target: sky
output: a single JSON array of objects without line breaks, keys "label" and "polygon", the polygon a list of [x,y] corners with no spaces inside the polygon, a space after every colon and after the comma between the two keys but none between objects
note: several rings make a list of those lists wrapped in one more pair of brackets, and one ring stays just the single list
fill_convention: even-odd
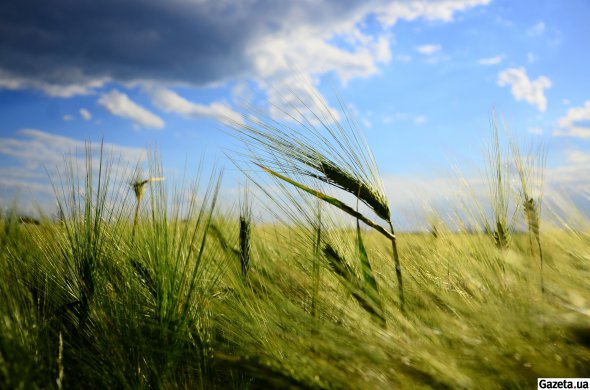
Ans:
[{"label": "sky", "polygon": [[0,207],[9,207],[15,200],[26,213],[40,205],[52,213],[54,194],[50,182],[64,166],[64,156],[84,150],[85,141],[100,144],[132,163],[145,157],[146,149],[156,148],[170,177],[194,170],[201,160],[205,171],[215,165],[227,168],[222,191],[234,192],[241,173],[226,158],[239,146],[223,124],[238,119],[246,106],[265,109],[268,116],[281,121],[294,106],[305,104],[314,109],[338,110],[341,104],[356,119],[373,152],[393,208],[412,214],[432,204],[450,203],[463,190],[456,179],[457,167],[468,181],[476,182],[481,175],[493,112],[513,132],[541,141],[547,152],[546,187],[567,194],[590,194],[590,59],[590,3],[586,0],[548,1],[470,0],[363,1],[345,0],[274,1],[262,0],[174,0],[163,2],[154,0],[56,1],[8,0],[0,3]]}]

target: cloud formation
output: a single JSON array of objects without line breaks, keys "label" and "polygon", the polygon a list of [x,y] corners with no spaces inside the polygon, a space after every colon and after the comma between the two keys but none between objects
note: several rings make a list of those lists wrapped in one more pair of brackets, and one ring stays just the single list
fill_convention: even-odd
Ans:
[{"label": "cloud formation", "polygon": [[481,65],[496,65],[500,63],[504,60],[505,56],[505,55],[501,54],[503,55],[499,55],[492,57],[479,59],[478,62]]},{"label": "cloud formation", "polygon": [[567,115],[559,120],[559,128],[553,132],[553,136],[565,136],[590,139],[590,100],[587,100],[583,106],[571,108],[568,110]]},{"label": "cloud formation", "polygon": [[579,164],[590,163],[590,153],[588,153],[578,150],[569,150],[566,155],[568,163],[569,162],[575,164]]},{"label": "cloud formation", "polygon": [[529,129],[529,133],[531,134],[538,135],[542,135],[543,133],[543,129],[539,127],[530,127]]},{"label": "cloud formation", "polygon": [[537,23],[528,29],[527,28],[527,33],[529,36],[536,37],[541,36],[545,31],[546,27],[544,23],[545,22],[540,21]]},{"label": "cloud formation", "polygon": [[[41,130],[25,128],[17,132],[18,138],[0,138],[0,155],[11,157],[20,161],[32,172],[45,167],[50,167],[63,164],[64,156],[84,151],[86,147],[86,142],[66,137],[53,134]],[[138,148],[125,147],[107,143],[104,143],[104,150],[115,155],[119,154],[124,157],[126,161],[136,162],[145,158],[145,150]],[[95,148],[99,147],[99,144],[94,144]]]},{"label": "cloud formation", "polygon": [[421,0],[409,1],[399,0],[397,1],[384,1],[380,2],[379,11],[375,13],[378,19],[384,24],[390,26],[394,24],[399,20],[414,20],[419,18],[423,18],[427,20],[441,20],[447,22],[452,21],[454,14],[475,6],[489,4],[491,0]]},{"label": "cloud formation", "polygon": [[544,112],[547,106],[547,100],[543,90],[550,88],[552,84],[550,79],[545,76],[541,76],[534,80],[530,80],[525,69],[521,67],[522,68],[511,68],[501,71],[498,75],[497,84],[502,87],[507,86],[511,86],[511,93],[517,101],[524,100],[536,107],[539,111]]},{"label": "cloud formation", "polygon": [[[101,146],[100,142],[89,144],[83,141],[57,135],[40,130],[27,128],[19,130],[14,137],[0,138],[0,155],[13,165],[0,167],[0,205],[12,204],[10,200],[19,195],[19,209],[29,213],[35,213],[39,201],[45,202],[45,211],[53,211],[53,188],[49,182],[50,176],[56,185],[60,186],[60,174],[66,172],[67,161],[74,167],[85,167],[85,153],[88,147],[92,154],[93,167],[98,167]],[[138,148],[128,147],[103,142],[104,161],[112,162],[111,168],[113,172],[125,173],[129,169],[146,160],[147,156],[146,150]]]},{"label": "cloud formation", "polygon": [[436,44],[425,44],[427,45],[423,45],[415,47],[415,50],[420,53],[424,55],[432,55],[438,52],[442,49],[441,45]]},{"label": "cloud formation", "polygon": [[176,113],[186,117],[199,118],[210,118],[215,119],[223,123],[241,123],[242,119],[241,115],[234,111],[226,104],[218,102],[214,102],[208,105],[204,105],[192,102],[180,96],[172,90],[159,87],[148,88],[153,104],[160,109],[166,112]]},{"label": "cloud formation", "polygon": [[[8,54],[0,57],[0,88],[40,90],[51,96],[67,97],[92,93],[110,83],[129,85],[156,85],[166,90],[179,86],[201,87],[226,85],[230,80],[239,83],[253,81],[267,96],[273,119],[283,119],[280,114],[285,108],[284,101],[295,102],[289,95],[296,95],[303,87],[294,82],[297,75],[309,81],[304,89],[315,97],[306,101],[311,110],[320,110],[325,102],[318,89],[320,76],[333,73],[343,85],[355,78],[369,77],[378,73],[382,65],[392,60],[390,28],[398,21],[421,19],[451,22],[455,14],[476,6],[489,4],[490,0],[319,0],[313,2],[260,0],[240,1],[201,0],[197,1],[175,0],[168,2],[153,0],[106,0],[98,3],[57,0],[50,3],[22,0],[13,4],[0,3],[0,52]],[[163,121],[123,96],[111,93],[99,101],[114,114],[129,118],[146,127],[162,128]],[[189,106],[168,95],[160,98],[163,108],[192,117],[220,117],[231,113],[222,103]],[[437,45],[419,48],[425,54],[433,54],[441,48]],[[377,28],[366,28],[367,19]],[[428,62],[437,62],[438,58],[430,56]]]},{"label": "cloud formation", "polygon": [[[37,78],[36,73],[28,74],[25,72],[8,68],[2,68],[2,59],[0,59],[0,89],[17,90],[29,89],[41,91],[47,95],[53,97],[68,98],[79,95],[88,95],[93,94],[95,89],[99,88],[105,85],[109,78],[103,77],[87,77],[82,74],[80,68],[68,69],[67,67],[54,69],[44,72]],[[2,34],[2,26],[0,26],[0,34]],[[1,40],[0,41],[0,49],[2,47]],[[14,64],[17,68],[19,64]]]},{"label": "cloud formation", "polygon": [[556,167],[546,168],[545,173],[546,182],[550,187],[561,188],[564,192],[570,196],[578,194],[585,194],[590,197],[590,154],[586,151],[574,149],[566,152],[565,155],[566,160],[564,164]]},{"label": "cloud formation", "polygon": [[[203,1],[110,0],[95,2],[21,0],[17,2],[0,2],[0,87],[14,89],[32,88],[41,90],[50,95],[65,97],[89,93],[108,82],[128,82],[155,81],[170,85],[177,83],[199,86],[217,84],[236,79],[277,77],[294,71],[309,74],[335,72],[342,81],[374,74],[379,63],[389,62],[391,55],[387,29],[400,20],[419,19],[452,21],[454,14],[478,5],[486,5],[490,0],[422,0],[418,1],[378,0],[318,0],[311,5],[301,1],[279,2],[269,0],[235,1]],[[383,27],[372,34],[360,26],[370,15]],[[347,43],[340,46],[335,41]]]},{"label": "cloud formation", "polygon": [[98,103],[107,109],[113,115],[132,120],[136,124],[140,126],[159,129],[163,128],[165,124],[163,120],[159,117],[133,101],[125,94],[114,89],[109,93],[105,94],[99,99]]},{"label": "cloud formation", "polygon": [[79,112],[82,118],[87,121],[91,119],[92,119],[92,115],[88,110],[84,108],[80,108]]}]

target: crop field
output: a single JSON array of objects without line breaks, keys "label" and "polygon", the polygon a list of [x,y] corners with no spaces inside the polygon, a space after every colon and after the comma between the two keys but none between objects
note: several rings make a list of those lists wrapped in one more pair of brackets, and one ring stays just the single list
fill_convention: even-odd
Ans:
[{"label": "crop field", "polygon": [[[8,209],[0,216],[0,388],[134,388],[251,389],[534,388],[539,377],[590,377],[590,234],[567,224],[544,224],[541,192],[534,189],[542,183],[542,152],[531,158],[513,142],[502,148],[499,130],[492,132],[489,165],[490,203],[467,209],[456,219],[432,218],[429,231],[418,233],[397,232],[372,155],[353,125],[337,125],[323,117],[291,127],[257,119],[236,127],[238,137],[246,143],[250,168],[244,169],[249,181],[233,213],[219,205],[221,174],[176,189],[168,184],[156,156],[146,176],[113,172],[108,155],[94,156],[89,148],[86,167],[72,167],[54,182],[59,217],[27,221]],[[276,218],[263,222],[254,217],[262,202]]]}]

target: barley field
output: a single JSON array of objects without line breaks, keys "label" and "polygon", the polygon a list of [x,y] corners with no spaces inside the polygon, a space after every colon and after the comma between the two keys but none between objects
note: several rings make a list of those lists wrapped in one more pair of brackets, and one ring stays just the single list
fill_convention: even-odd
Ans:
[{"label": "barley field", "polygon": [[[135,171],[123,176],[113,171],[108,153],[93,157],[89,147],[86,167],[71,167],[53,182],[59,209],[58,218],[25,219],[8,209],[0,217],[0,388],[144,388],[251,389],[534,388],[539,377],[590,377],[590,232],[566,224],[544,223],[541,193],[534,189],[542,183],[543,152],[530,159],[515,141],[502,146],[500,130],[493,131],[487,169],[491,203],[466,208],[457,219],[433,218],[428,232],[396,232],[391,209],[369,149],[354,125],[316,116],[315,120],[290,126],[266,120],[234,125],[237,137],[245,142],[250,168],[242,168],[248,182],[233,212],[219,204],[221,174],[217,172],[178,189],[169,185],[157,157],[151,160],[149,173],[140,178]],[[275,218],[263,222],[255,217],[263,202]]]}]

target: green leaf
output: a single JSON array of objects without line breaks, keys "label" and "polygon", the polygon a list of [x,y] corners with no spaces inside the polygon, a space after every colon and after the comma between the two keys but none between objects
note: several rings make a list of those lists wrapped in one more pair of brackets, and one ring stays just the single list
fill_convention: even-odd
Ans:
[{"label": "green leaf", "polygon": [[372,269],[370,264],[366,250],[363,242],[361,233],[359,220],[357,218],[357,242],[361,264],[363,276],[366,284],[372,289],[376,292],[378,291],[377,283],[373,275]]},{"label": "green leaf", "polygon": [[374,222],[346,204],[335,198],[313,189],[306,186],[291,179],[260,164],[254,163],[264,170],[272,175],[285,181],[310,194],[336,207],[350,215],[362,221],[379,232],[390,240],[395,240],[395,236],[380,225]]},{"label": "green leaf", "polygon": [[367,288],[366,284],[363,284],[361,280],[357,277],[348,263],[331,245],[327,244],[324,248],[324,253],[330,263],[332,269],[340,278],[340,280],[365,311],[372,315],[383,327],[386,323],[381,302],[375,290]]}]

